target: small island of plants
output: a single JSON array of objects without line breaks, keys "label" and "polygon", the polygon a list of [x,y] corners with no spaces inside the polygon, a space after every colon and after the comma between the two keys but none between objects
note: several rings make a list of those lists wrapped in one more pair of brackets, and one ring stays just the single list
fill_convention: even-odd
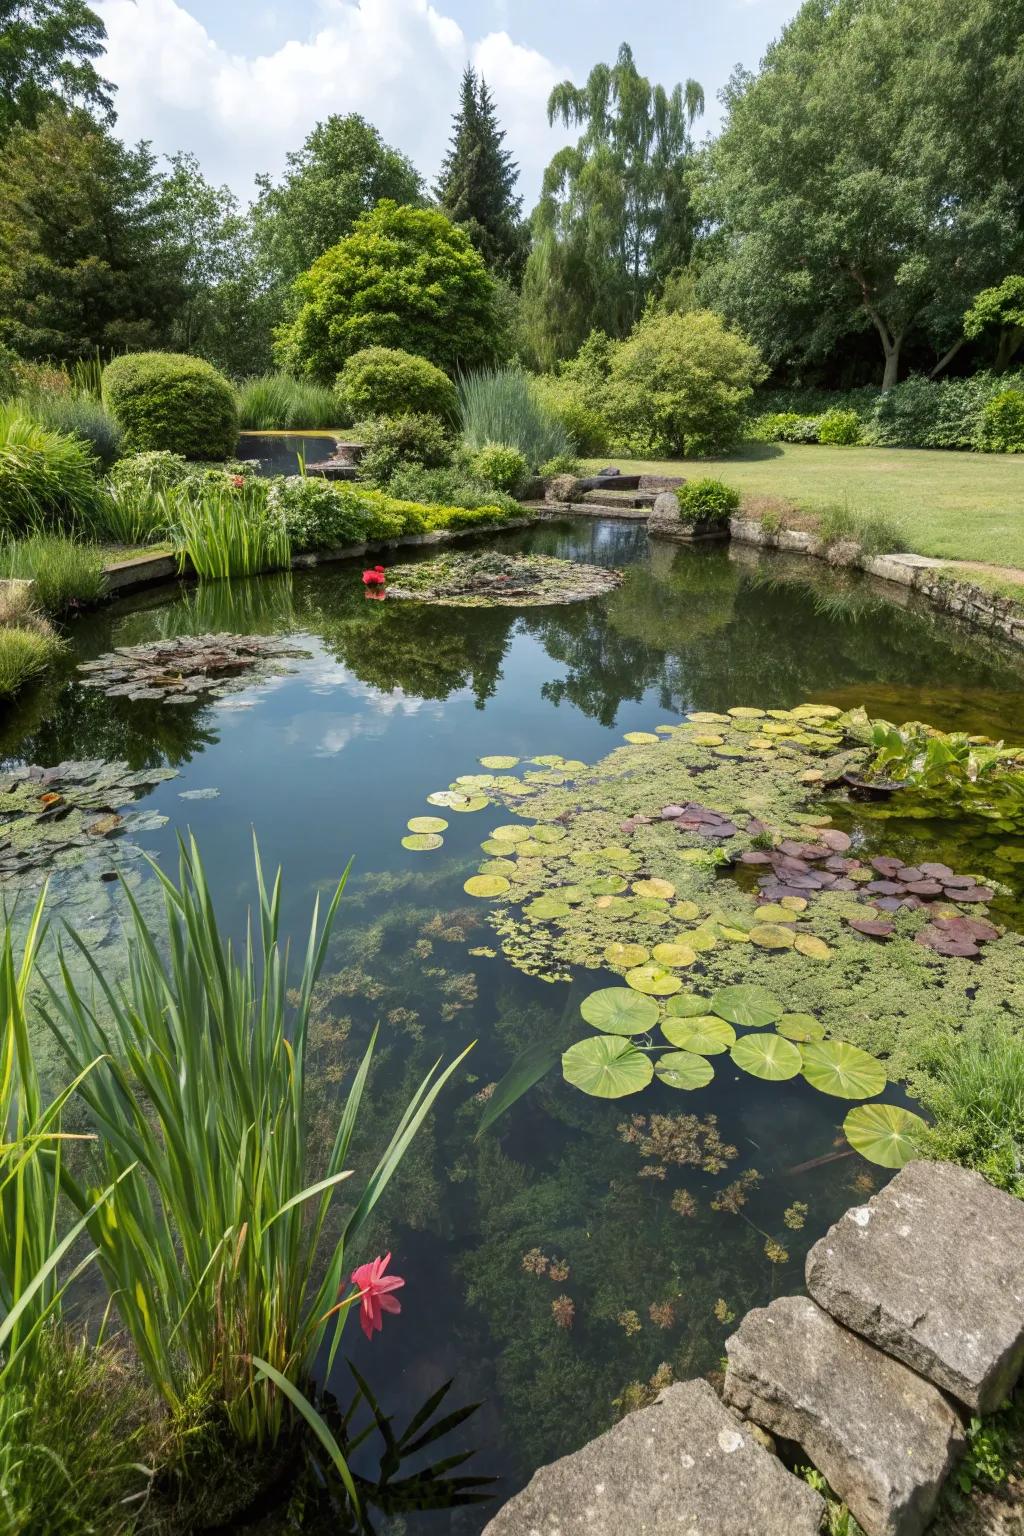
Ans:
[{"label": "small island of plants", "polygon": [[580,602],[610,592],[622,583],[620,571],[538,555],[508,555],[493,550],[465,555],[448,553],[429,561],[393,567],[387,573],[384,589],[388,598],[455,606],[502,606],[529,607]]}]

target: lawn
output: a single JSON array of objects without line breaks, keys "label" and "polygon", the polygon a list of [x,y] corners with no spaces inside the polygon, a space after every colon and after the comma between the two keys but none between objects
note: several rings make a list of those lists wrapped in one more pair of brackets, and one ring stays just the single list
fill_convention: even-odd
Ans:
[{"label": "lawn", "polygon": [[906,532],[906,549],[939,558],[981,561],[992,565],[1024,567],[1024,457],[955,452],[878,448],[751,444],[729,458],[694,461],[646,461],[610,460],[625,471],[716,476],[743,492],[784,497],[809,510],[845,501],[857,513],[883,512],[898,520]]}]

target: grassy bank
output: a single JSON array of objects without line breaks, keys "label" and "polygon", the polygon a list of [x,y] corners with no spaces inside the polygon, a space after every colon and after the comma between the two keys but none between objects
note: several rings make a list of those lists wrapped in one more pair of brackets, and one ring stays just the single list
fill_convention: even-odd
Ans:
[{"label": "grassy bank", "polygon": [[907,534],[907,547],[915,552],[946,559],[973,560],[993,565],[1024,567],[1024,459],[1018,457],[904,449],[751,444],[736,454],[722,459],[691,461],[648,461],[610,460],[625,471],[719,477],[743,493],[784,497],[811,511],[845,501],[857,514],[883,513],[898,520]]}]

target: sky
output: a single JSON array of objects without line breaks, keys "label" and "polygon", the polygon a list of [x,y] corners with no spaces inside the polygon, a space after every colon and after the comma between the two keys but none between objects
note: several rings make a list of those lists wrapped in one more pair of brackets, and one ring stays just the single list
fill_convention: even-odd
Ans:
[{"label": "sky", "polygon": [[697,136],[716,130],[721,117],[717,96],[737,63],[754,69],[770,41],[798,8],[797,0],[601,0],[348,0],[91,0],[108,29],[108,50],[100,70],[117,85],[118,131],[127,140],[149,139],[158,155],[191,150],[212,182],[228,184],[244,203],[251,198],[257,172],[282,173],[287,151],[298,148],[315,123],[332,113],[360,112],[431,181],[444,155],[461,72],[468,61],[483,73],[492,89],[508,144],[519,164],[526,210],[535,203],[546,163],[569,135],[546,121],[546,101],[553,84],[568,77],[581,84],[595,61],[612,62],[622,40],[631,42],[639,71],[669,87],[692,76],[705,88],[708,106]]}]

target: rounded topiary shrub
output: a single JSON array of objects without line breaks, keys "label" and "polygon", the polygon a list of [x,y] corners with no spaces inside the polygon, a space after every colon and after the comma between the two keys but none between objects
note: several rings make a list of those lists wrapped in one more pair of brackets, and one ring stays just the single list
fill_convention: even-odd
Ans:
[{"label": "rounded topiary shrub", "polygon": [[224,461],[234,450],[238,435],[238,412],[235,394],[229,382],[210,364],[199,358],[180,354],[152,352],[117,357],[103,370],[103,402],[122,428],[125,452],[164,450],[195,460]]},{"label": "rounded topiary shrub", "polygon": [[380,416],[394,416],[409,412],[434,415],[453,422],[457,416],[457,397],[455,385],[442,370],[426,359],[397,348],[377,346],[361,349],[348,359],[338,376],[337,385],[339,394],[356,420]]},{"label": "rounded topiary shrub", "polygon": [[738,492],[717,479],[708,477],[686,482],[676,493],[682,522],[689,525],[698,524],[726,524],[740,505],[740,496]]},{"label": "rounded topiary shrub", "polygon": [[1024,391],[1008,387],[991,396],[984,406],[981,428],[980,445],[985,452],[1024,453]]},{"label": "rounded topiary shrub", "polygon": [[517,489],[527,479],[529,468],[525,455],[516,447],[498,443],[488,443],[473,456],[472,465],[476,475],[499,490],[514,495]]},{"label": "rounded topiary shrub", "polygon": [[835,408],[824,413],[820,418],[818,424],[818,442],[823,445],[846,446],[859,444],[863,437],[861,422],[857,412],[853,410]]}]

